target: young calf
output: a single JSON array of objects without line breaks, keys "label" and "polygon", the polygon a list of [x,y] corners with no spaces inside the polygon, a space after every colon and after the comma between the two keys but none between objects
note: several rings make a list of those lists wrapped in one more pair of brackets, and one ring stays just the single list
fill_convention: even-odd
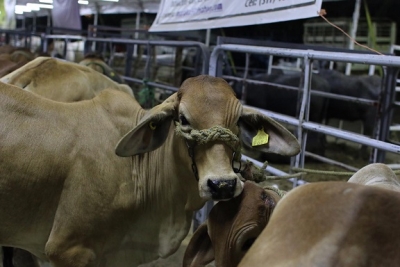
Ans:
[{"label": "young calf", "polygon": [[185,252],[183,263],[183,267],[195,267],[204,266],[214,260],[217,267],[231,267],[237,265],[257,237],[265,227],[276,204],[282,198],[282,192],[273,188],[269,189],[265,189],[252,182],[245,181],[242,193],[239,196],[228,201],[221,201],[214,206],[209,215],[208,221],[200,226],[196,231],[191,239]]}]

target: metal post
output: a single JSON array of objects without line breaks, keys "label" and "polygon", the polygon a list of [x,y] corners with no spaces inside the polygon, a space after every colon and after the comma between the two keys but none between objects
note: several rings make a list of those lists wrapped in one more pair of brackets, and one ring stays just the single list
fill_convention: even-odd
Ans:
[{"label": "metal post", "polygon": [[[94,15],[94,22],[93,29],[93,33],[92,37],[96,37],[97,26],[98,24],[99,8],[100,10],[98,3],[95,3],[96,11]],[[96,42],[93,42],[92,45],[92,52],[95,52],[96,50]]]},{"label": "metal post", "polygon": [[47,27],[50,28],[52,24],[51,10],[49,8],[47,11],[48,15],[47,13]]},{"label": "metal post", "polygon": [[[142,13],[138,12],[136,14],[136,20],[135,27],[136,33],[135,31],[134,37],[135,39],[139,39],[139,34],[138,30],[140,29],[140,20],[141,14]],[[133,54],[136,58],[137,55],[137,52],[138,46],[136,43],[134,46]]]},{"label": "metal post", "polygon": [[[377,127],[374,132],[377,134],[376,139],[386,142],[388,138],[390,131],[390,125],[393,115],[393,104],[395,100],[395,91],[397,76],[398,71],[399,73],[399,68],[395,67],[387,67],[383,87],[379,109],[379,116],[378,120]],[[385,160],[386,152],[375,148],[372,154],[371,162],[384,162]]]},{"label": "metal post", "polygon": [[126,47],[126,55],[125,72],[125,76],[131,76],[131,71],[133,59],[132,60],[133,50],[133,45],[129,44],[127,44]]},{"label": "metal post", "polygon": [[206,29],[206,33],[205,44],[208,48],[210,44],[211,30],[212,29]]},{"label": "metal post", "polygon": [[[356,39],[356,35],[358,26],[358,19],[359,21],[360,12],[361,0],[356,0],[355,7],[353,14],[353,20],[352,27],[350,35],[354,40]],[[346,65],[346,69],[345,73],[346,75],[350,75],[351,71],[351,63],[347,63]],[[353,40],[349,40],[349,49],[353,50],[354,48],[354,44]]]}]

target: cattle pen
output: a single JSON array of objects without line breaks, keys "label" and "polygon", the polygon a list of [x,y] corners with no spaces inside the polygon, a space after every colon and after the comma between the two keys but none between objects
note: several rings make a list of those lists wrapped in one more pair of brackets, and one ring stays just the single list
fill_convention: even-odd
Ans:
[{"label": "cattle pen", "polygon": [[[261,55],[268,58],[270,68],[273,58],[288,58],[301,63],[297,66],[302,79],[298,85],[290,87],[280,86],[285,90],[291,90],[299,93],[298,112],[297,116],[290,116],[270,110],[252,106],[251,107],[285,125],[292,129],[301,144],[302,152],[296,156],[290,159],[290,163],[282,165],[271,162],[266,167],[262,160],[245,154],[242,155],[242,162],[250,162],[259,167],[265,167],[265,175],[271,175],[287,179],[293,187],[306,183],[305,174],[307,166],[307,158],[354,172],[361,167],[348,162],[340,162],[326,156],[318,155],[307,150],[306,146],[311,132],[315,132],[331,138],[338,139],[355,144],[357,149],[361,146],[367,146],[371,151],[367,162],[377,162],[388,163],[389,156],[396,158],[389,163],[400,163],[400,145],[390,140],[390,131],[395,112],[397,78],[400,66],[400,58],[392,54],[378,55],[361,51],[340,50],[330,51],[320,49],[293,47],[280,46],[256,45],[246,39],[243,43],[221,37],[219,43],[214,47],[207,47],[204,43],[197,41],[134,39],[112,36],[89,36],[62,34],[40,34],[34,33],[30,37],[40,38],[40,48],[46,53],[50,39],[63,43],[62,56],[66,57],[68,44],[81,41],[83,49],[80,53],[98,52],[107,55],[108,63],[117,70],[138,95],[143,89],[151,89],[154,97],[154,91],[162,92],[160,97],[152,105],[177,91],[184,78],[204,74],[221,77],[228,81],[240,81],[246,84],[261,83],[249,77],[249,61],[250,55]],[[316,63],[325,61],[367,65],[381,68],[381,81],[383,90],[377,100],[350,97],[314,90],[311,85],[311,80],[314,74]],[[373,137],[310,120],[310,100],[313,95],[329,99],[338,99],[352,103],[373,107],[378,110]],[[234,75],[226,70],[229,65],[230,53],[242,54],[246,60],[245,67],[241,75]],[[213,203],[209,202],[195,217],[194,225],[198,225],[205,220]],[[0,33],[6,34],[5,42],[9,43],[15,39],[8,36],[26,37],[30,34],[19,31],[0,30]],[[20,44],[27,47],[32,46],[32,40],[28,38],[22,38]],[[117,51],[120,45],[124,46],[126,50],[122,53]],[[170,53],[164,54],[156,53],[161,49]],[[185,62],[185,57],[191,57],[190,63]],[[187,76],[182,74],[182,70],[187,70]],[[323,171],[325,165],[321,165],[321,169],[316,171]],[[264,72],[269,73],[272,69],[265,69]]]},{"label": "cattle pen", "polygon": [[[387,142],[389,133],[390,126],[393,116],[396,79],[400,64],[399,57],[388,55],[376,55],[369,53],[364,53],[342,50],[340,52],[311,50],[312,49],[293,49],[287,48],[254,46],[238,44],[238,38],[222,38],[220,44],[215,47],[211,55],[210,62],[210,75],[222,76],[226,79],[231,79],[244,81],[248,83],[257,82],[248,78],[248,70],[244,70],[243,77],[234,77],[222,74],[220,65],[229,52],[242,53],[246,54],[246,61],[249,54],[256,54],[289,58],[294,58],[303,60],[303,67],[304,83],[300,85],[300,89],[304,91],[299,103],[301,107],[300,111],[297,117],[290,117],[272,112],[267,110],[259,110],[263,113],[287,124],[297,127],[297,135],[302,145],[302,151],[292,163],[292,167],[299,168],[303,168],[304,160],[305,156],[315,156],[305,150],[305,145],[307,138],[307,131],[314,131],[353,142],[359,144],[368,146],[374,148],[370,158],[370,162],[385,162],[386,152],[399,153],[399,146],[392,142]],[[383,85],[383,91],[379,100],[373,101],[369,99],[355,98],[310,90],[310,78],[313,72],[312,63],[318,60],[353,63],[358,63],[368,65],[381,66],[385,69],[382,81]],[[379,115],[376,121],[376,125],[374,134],[374,138],[369,138],[363,135],[335,128],[309,121],[310,95],[319,95],[327,98],[338,99],[355,103],[374,106],[379,109]],[[288,175],[272,168],[267,168],[268,171],[277,175]],[[336,163],[328,159],[318,156],[317,159],[328,163]],[[356,170],[350,166],[344,165],[337,163],[342,166],[350,170]],[[298,90],[298,87],[288,89]],[[296,178],[293,182],[297,183]]]},{"label": "cattle pen", "polygon": [[[268,57],[268,67],[264,72],[271,73],[271,67],[278,68],[271,63],[273,58],[289,58],[297,60],[296,69],[304,75],[304,82],[298,86],[284,89],[298,90],[303,87],[304,93],[299,104],[302,108],[297,117],[290,117],[267,110],[260,110],[265,114],[289,125],[297,127],[296,132],[301,143],[305,146],[308,132],[317,132],[373,148],[369,162],[384,162],[387,152],[398,155],[400,149],[394,142],[387,142],[394,108],[395,82],[399,65],[397,57],[390,54],[383,56],[374,55],[370,52],[341,49],[332,49],[323,47],[260,41],[236,38],[218,37],[217,46],[208,48],[204,43],[198,41],[162,40],[147,34],[143,39],[134,39],[134,36],[142,34],[134,30],[127,32],[123,29],[90,25],[90,31],[83,31],[79,34],[67,32],[64,34],[50,34],[54,31],[62,33],[63,29],[46,29],[45,34],[27,30],[1,30],[4,42],[25,47],[39,47],[43,52],[47,51],[49,41],[60,43],[60,53],[63,57],[67,57],[68,51],[83,54],[91,52],[99,53],[107,56],[108,63],[118,71],[129,85],[137,92],[145,88],[155,89],[165,94],[162,98],[176,91],[184,77],[181,70],[187,70],[190,76],[208,73],[212,75],[223,77],[227,80],[240,80],[249,84],[256,81],[249,78],[248,69],[243,71],[243,76],[229,74],[229,66],[228,62],[230,53],[243,53],[247,59],[252,55],[262,55]],[[384,92],[379,100],[356,98],[311,90],[308,82],[313,72],[313,64],[319,61],[350,63],[356,63],[373,66],[381,66],[384,70],[383,84]],[[373,138],[309,121],[309,100],[311,95],[321,96],[331,99],[339,99],[359,104],[373,106],[380,109]],[[337,162],[312,153],[304,149],[291,163],[289,171],[284,171],[269,164],[266,169],[271,175],[286,176],[295,169],[304,168],[305,157],[312,158],[353,171],[359,168],[350,164]],[[261,167],[261,162],[244,154],[243,161],[250,160]],[[294,186],[305,182],[301,179],[290,179]],[[74,51],[69,51],[69,44],[81,43]],[[192,59],[189,64],[183,64],[184,57],[192,55]],[[121,53],[117,50],[120,45],[125,46],[125,51]],[[160,56],[158,49],[164,51]],[[119,58],[123,58],[122,63],[118,62]],[[191,52],[185,55],[184,50]],[[118,33],[110,33],[111,30]]]},{"label": "cattle pen", "polygon": [[[177,90],[181,81],[177,76],[176,70],[180,70],[190,68],[190,76],[207,73],[228,79],[240,79],[248,83],[252,82],[245,72],[243,77],[234,77],[221,72],[229,64],[221,65],[221,56],[226,59],[231,52],[242,53],[247,55],[254,54],[269,56],[269,63],[267,73],[271,71],[273,57],[297,58],[298,61],[303,61],[302,72],[304,76],[304,83],[299,86],[305,89],[301,104],[302,108],[300,115],[305,117],[292,118],[280,115],[268,110],[263,110],[264,113],[293,126],[299,126],[297,132],[300,141],[307,139],[307,131],[313,131],[318,132],[374,148],[369,162],[384,162],[386,152],[398,154],[398,146],[392,143],[386,143],[393,114],[393,105],[395,94],[395,78],[399,67],[397,57],[389,55],[378,56],[362,51],[353,51],[342,49],[330,49],[325,47],[309,46],[301,46],[293,44],[266,42],[233,38],[218,37],[218,45],[213,48],[208,47],[203,43],[195,41],[174,41],[156,40],[147,35],[144,39],[131,39],[125,38],[127,33],[124,28],[124,35],[109,34],[110,27],[91,26],[90,30],[79,35],[69,34],[47,34],[52,31],[46,28],[46,33],[39,34],[33,31],[23,30],[1,30],[4,42],[33,48],[35,37],[40,39],[39,45],[45,53],[48,49],[47,45],[51,39],[63,43],[62,56],[66,57],[68,44],[79,41],[83,43],[81,53],[95,52],[108,53],[109,63],[116,66],[126,82],[137,85],[138,90],[144,87],[157,88],[169,94]],[[385,92],[379,102],[366,99],[346,97],[312,90],[308,93],[309,87],[308,80],[313,69],[312,65],[316,61],[332,61],[350,63],[357,63],[374,66],[382,66],[384,70],[384,77],[383,81]],[[308,104],[311,94],[333,99],[340,99],[368,105],[377,106],[381,109],[373,139],[349,132],[308,121]],[[172,52],[169,67],[175,81],[165,82],[157,78],[154,71],[163,55],[157,54],[155,50],[161,47],[168,47]],[[182,49],[194,49],[195,61],[189,66],[182,66]],[[303,167],[305,156],[321,159],[318,155],[314,155],[304,150],[296,159],[293,167]],[[288,174],[268,165],[267,171],[276,175],[286,175]],[[122,56],[118,56],[115,47],[119,45],[124,45],[126,49]],[[122,68],[116,64],[117,57],[124,57]],[[358,169],[346,164],[340,164],[349,170]],[[321,160],[325,162],[341,165],[327,159]],[[245,155],[243,160],[250,160]],[[128,34],[136,34],[134,30]],[[210,64],[210,71],[206,70]],[[209,57],[212,50],[213,55]],[[137,67],[141,69],[139,73]]]}]

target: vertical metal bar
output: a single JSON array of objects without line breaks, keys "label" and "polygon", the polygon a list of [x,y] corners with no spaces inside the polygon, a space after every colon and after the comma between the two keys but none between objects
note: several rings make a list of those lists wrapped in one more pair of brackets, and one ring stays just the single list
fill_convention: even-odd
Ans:
[{"label": "vertical metal bar", "polygon": [[156,56],[156,52],[154,48],[154,51],[152,50],[153,48],[150,44],[151,43],[147,43],[147,54],[145,66],[145,71],[144,78],[147,79],[150,77],[150,74],[151,60],[153,53],[155,58]]},{"label": "vertical metal bar", "polygon": [[268,61],[267,74],[270,75],[272,71],[273,57],[273,55],[269,55]]},{"label": "vertical metal bar", "polygon": [[41,40],[42,52],[45,52],[43,53],[47,52],[48,48],[48,39],[47,39],[45,34],[43,32],[41,35]]},{"label": "vertical metal bar", "polygon": [[[210,63],[209,69],[212,69],[213,66],[211,65],[215,65],[214,68],[216,70],[213,74],[209,73],[209,74],[214,76],[221,77],[223,74],[222,69],[224,69],[220,66],[223,66],[223,60],[221,56],[222,54],[222,50],[219,50],[217,56],[217,61],[211,63],[211,60]],[[218,37],[217,40],[217,45],[223,44],[222,38]]]},{"label": "vertical metal bar", "polygon": [[[350,35],[355,41],[356,37],[358,25],[358,22],[360,14],[360,12],[361,0],[356,0],[353,15],[353,21]],[[345,74],[349,76],[351,72],[351,68],[352,64],[351,63],[347,63],[346,66]],[[351,40],[349,40],[349,49],[352,50],[354,49],[354,42]]]},{"label": "vertical metal bar", "polygon": [[205,44],[208,48],[210,44],[211,31],[212,30],[208,28],[207,30],[206,28],[206,33]]},{"label": "vertical metal bar", "polygon": [[[383,90],[381,94],[381,98],[380,103],[378,117],[377,129],[375,129],[376,139],[386,142],[388,139],[390,131],[390,124],[393,116],[393,112],[395,97],[395,89],[396,85],[397,75],[399,68],[395,67],[386,67],[386,73],[383,86]],[[371,162],[385,162],[386,151],[375,149],[373,149],[372,157]]]},{"label": "vertical metal bar", "polygon": [[63,58],[66,59],[67,51],[67,45],[69,42],[69,40],[68,39],[64,39],[64,43],[63,54]]},{"label": "vertical metal bar", "polygon": [[[311,75],[312,63],[307,55],[304,58],[304,69],[303,84],[302,97],[300,109],[298,115],[298,119],[297,138],[300,143],[302,152],[306,150],[307,134],[307,130],[303,129],[303,122],[309,120],[309,116],[310,96],[311,95],[310,88]],[[300,168],[304,168],[305,158],[305,153],[299,153],[295,158],[294,163],[294,167]],[[294,178],[295,182],[294,186],[297,186],[297,178]],[[293,164],[293,161],[290,162]]]},{"label": "vertical metal bar", "polygon": [[[138,31],[140,27],[140,17],[141,13],[139,12],[137,12],[136,15],[136,19],[135,26],[136,32],[134,34],[134,38],[137,39],[139,38],[139,33]],[[134,46],[133,54],[136,58],[137,55],[137,52],[138,46],[136,43]]]},{"label": "vertical metal bar", "polygon": [[241,93],[241,102],[242,104],[246,104],[247,91],[247,87],[246,80],[248,77],[248,73],[250,58],[250,53],[246,53],[245,69],[243,77]]},{"label": "vertical metal bar", "polygon": [[177,47],[175,48],[175,52],[174,69],[175,69],[174,74],[174,86],[179,87],[182,79],[182,70],[183,52],[183,47]]},{"label": "vertical metal bar", "polygon": [[129,77],[131,74],[132,65],[133,57],[133,45],[129,44],[127,44],[126,49],[125,73],[126,74],[124,75]]}]

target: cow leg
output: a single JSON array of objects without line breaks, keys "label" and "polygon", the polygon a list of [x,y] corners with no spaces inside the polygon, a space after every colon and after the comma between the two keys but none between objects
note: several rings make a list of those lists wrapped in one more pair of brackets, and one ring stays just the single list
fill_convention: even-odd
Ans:
[{"label": "cow leg", "polygon": [[46,246],[46,254],[52,266],[57,267],[87,267],[94,266],[96,257],[94,250],[78,245],[65,249],[61,250],[48,243]]}]

